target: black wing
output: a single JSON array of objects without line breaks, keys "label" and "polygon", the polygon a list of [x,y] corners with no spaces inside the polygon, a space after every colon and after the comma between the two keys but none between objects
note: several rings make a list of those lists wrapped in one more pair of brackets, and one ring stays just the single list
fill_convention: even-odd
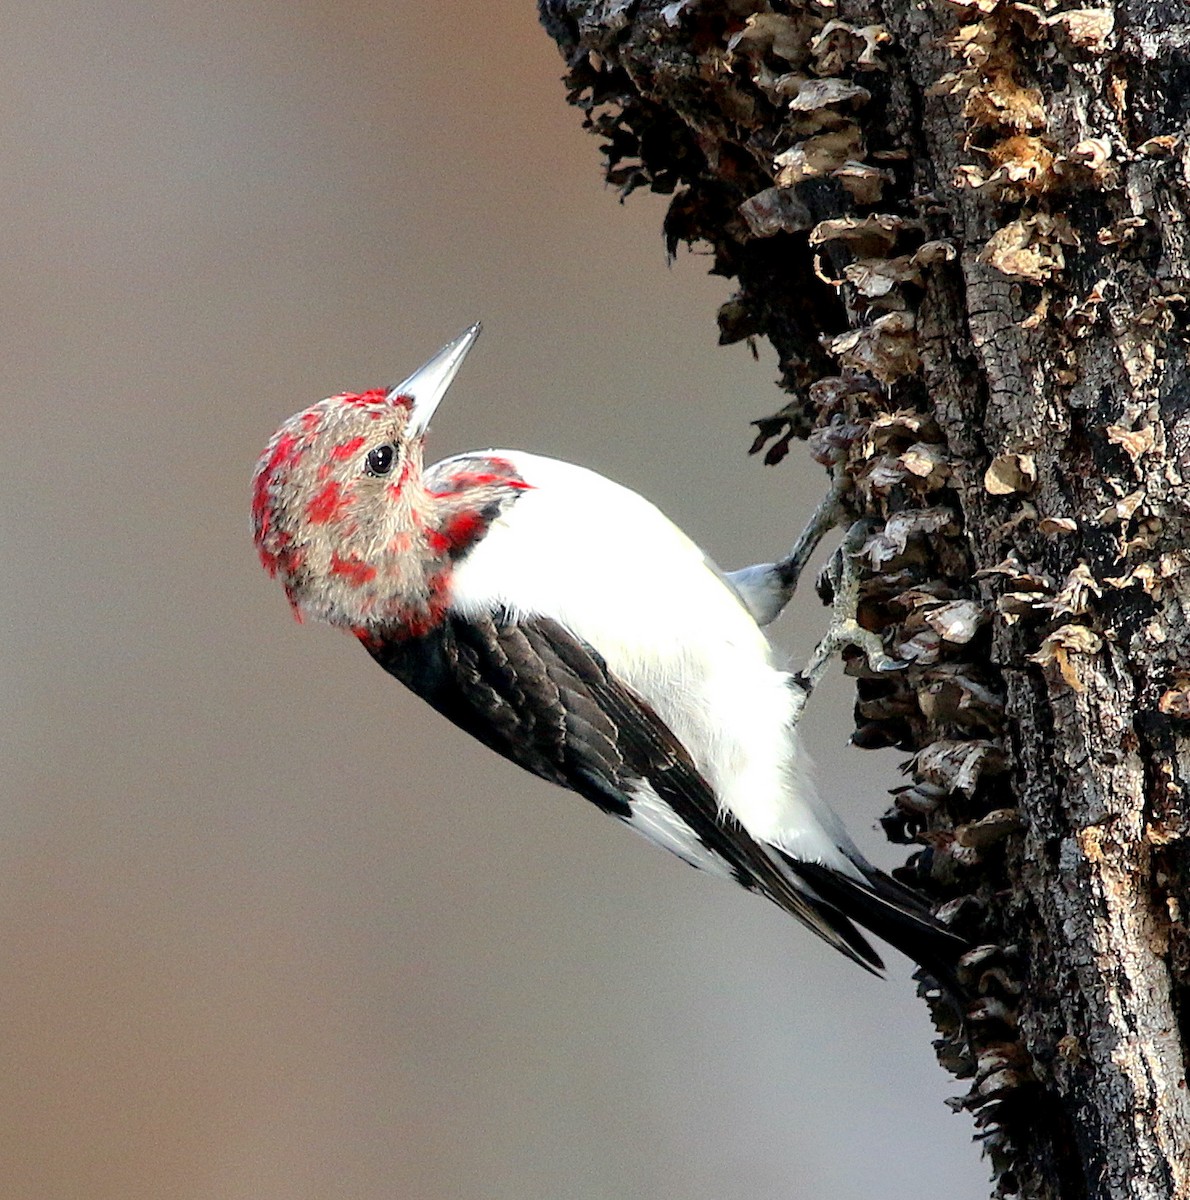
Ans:
[{"label": "black wing", "polygon": [[769,897],[833,946],[871,971],[883,966],[879,957],[847,917],[745,830],[732,815],[721,811],[713,792],[686,751],[645,700],[609,674],[602,656],[555,621],[538,617],[518,621],[499,613],[477,618],[448,614],[441,625],[423,637],[375,644],[368,647],[376,661],[454,723],[497,752],[535,774],[574,791],[626,822],[632,822],[631,796],[642,780],[688,827],[704,848],[724,862],[740,883]]}]

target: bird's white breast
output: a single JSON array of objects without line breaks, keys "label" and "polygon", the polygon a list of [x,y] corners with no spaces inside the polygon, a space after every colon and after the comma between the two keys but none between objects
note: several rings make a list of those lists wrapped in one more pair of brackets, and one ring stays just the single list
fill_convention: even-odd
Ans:
[{"label": "bird's white breast", "polygon": [[688,750],[724,808],[730,810],[753,835],[804,858],[854,869],[838,844],[850,844],[834,816],[818,802],[794,739],[789,675],[773,666],[768,640],[706,555],[653,505],[635,493],[587,469],[520,451],[491,451],[486,454],[510,461],[528,486],[455,569],[451,606],[466,616],[504,607],[517,617],[547,616],[561,623],[603,655],[611,672],[645,699]]}]

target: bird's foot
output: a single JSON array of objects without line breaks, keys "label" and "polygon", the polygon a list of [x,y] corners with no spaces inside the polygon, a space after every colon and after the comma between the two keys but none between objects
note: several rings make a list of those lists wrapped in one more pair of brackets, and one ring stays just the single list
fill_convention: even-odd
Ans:
[{"label": "bird's foot", "polygon": [[796,721],[810,695],[825,673],[833,656],[847,647],[855,647],[863,652],[869,669],[880,674],[902,669],[904,664],[886,654],[880,634],[862,627],[857,620],[861,579],[861,573],[857,557],[870,532],[873,522],[864,518],[852,525],[820,576],[818,590],[827,592],[832,601],[832,619],[827,631],[816,647],[806,668],[795,680],[800,696],[795,712]]}]

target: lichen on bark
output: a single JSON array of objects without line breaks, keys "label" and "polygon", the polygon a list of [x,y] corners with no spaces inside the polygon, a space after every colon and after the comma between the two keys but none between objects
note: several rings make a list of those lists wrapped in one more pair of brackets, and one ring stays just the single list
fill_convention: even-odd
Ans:
[{"label": "lichen on bark", "polygon": [[906,668],[875,678],[855,659],[857,744],[900,746],[912,756],[883,823],[890,837],[915,848],[902,874],[935,898],[941,915],[981,945],[966,965],[976,996],[961,1027],[936,1003],[939,1059],[969,1083],[957,1106],[973,1112],[999,1195],[1156,1199],[1190,1194],[1190,1102],[1184,1074],[1190,1003],[1186,787],[1190,768],[1190,394],[1184,291],[1190,278],[1190,36],[1175,0],[1064,9],[1056,0],[841,0],[786,4],[741,0],[541,0],[542,20],[565,56],[569,97],[604,144],[608,179],[627,194],[640,186],[673,195],[664,228],[669,244],[704,242],[736,289],[717,314],[721,342],[767,337],[777,349],[788,403],[757,424],[753,450],[778,463],[794,438],[809,438],[812,456],[847,475],[851,512],[878,521],[862,555],[867,573],[860,616]]}]

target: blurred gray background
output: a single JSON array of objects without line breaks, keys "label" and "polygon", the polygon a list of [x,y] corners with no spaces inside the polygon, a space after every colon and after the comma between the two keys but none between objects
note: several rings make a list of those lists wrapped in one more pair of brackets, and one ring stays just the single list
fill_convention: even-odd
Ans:
[{"label": "blurred gray background", "polygon": [[[968,1122],[942,1107],[956,1087],[931,1060],[927,1019],[895,954],[888,982],[868,978],[769,906],[685,868],[578,801],[496,759],[400,690],[345,636],[293,623],[280,590],[259,571],[246,526],[253,462],[280,419],[328,393],[393,382],[477,316],[487,331],[434,425],[431,453],[506,444],[582,461],[650,495],[728,567],[771,557],[789,544],[822,486],[801,446],[776,470],[746,457],[750,419],[779,407],[772,353],[716,348],[715,310],[729,290],[688,253],[667,269],[659,230],[665,201],[638,194],[624,207],[600,182],[598,147],[563,101],[562,65],[527,0],[379,4],[279,0],[23,2],[5,11],[1,151],[4,389],[0,868],[0,1191],[7,1200],[297,1200],[406,1198],[481,1200],[971,1198],[985,1194]],[[849,749],[850,692],[836,676],[806,720],[823,787],[878,862],[896,861],[873,827],[899,758]],[[826,617],[809,594],[775,637],[800,658]]]}]

